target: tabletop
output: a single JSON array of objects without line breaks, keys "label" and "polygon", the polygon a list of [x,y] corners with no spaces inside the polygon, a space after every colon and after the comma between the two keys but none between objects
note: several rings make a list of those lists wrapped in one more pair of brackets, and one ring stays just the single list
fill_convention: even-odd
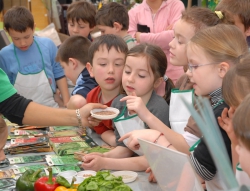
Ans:
[{"label": "tabletop", "polygon": [[[155,183],[150,183],[148,180],[148,176],[150,175],[144,172],[136,172],[138,173],[138,177],[137,178],[134,182],[130,183],[127,183],[128,187],[129,185],[133,191],[161,191],[161,188]],[[27,156],[34,155],[49,155],[56,154],[53,152],[45,152],[41,153],[32,153],[13,155],[9,155],[5,156],[8,158],[15,157]],[[93,133],[90,131],[89,130],[88,134],[98,145],[102,145],[105,144],[100,137],[100,136],[95,133]],[[26,164],[19,164],[17,165],[10,165],[10,166],[5,168],[1,168],[0,171],[3,171],[19,167],[26,166],[28,165]],[[46,162],[41,162],[37,163],[32,163],[32,165],[41,164],[46,164]]]}]

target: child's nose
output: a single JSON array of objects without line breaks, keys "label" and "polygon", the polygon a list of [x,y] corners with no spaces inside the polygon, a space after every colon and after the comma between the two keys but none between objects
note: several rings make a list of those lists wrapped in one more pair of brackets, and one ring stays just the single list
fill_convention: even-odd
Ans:
[{"label": "child's nose", "polygon": [[109,66],[109,73],[114,73],[114,67],[111,63]]},{"label": "child's nose", "polygon": [[187,76],[190,77],[192,76],[192,73],[189,68],[186,72]]},{"label": "child's nose", "polygon": [[132,74],[130,74],[128,78],[128,81],[131,82],[129,83],[134,82],[134,75]]},{"label": "child's nose", "polygon": [[73,32],[76,32],[74,33],[78,32],[78,26],[74,26],[73,28]]},{"label": "child's nose", "polygon": [[22,39],[21,42],[21,46],[25,46],[26,44],[26,40]]}]

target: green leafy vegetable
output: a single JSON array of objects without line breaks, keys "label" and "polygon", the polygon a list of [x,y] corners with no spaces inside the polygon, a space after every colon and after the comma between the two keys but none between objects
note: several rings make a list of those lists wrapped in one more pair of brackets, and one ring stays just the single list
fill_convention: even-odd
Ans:
[{"label": "green leafy vegetable", "polygon": [[85,179],[79,186],[77,190],[78,191],[132,191],[132,189],[130,187],[123,183],[122,178],[123,177],[117,177],[109,173],[111,172],[107,171],[100,171],[98,172],[97,172],[96,176],[90,176],[90,177]]}]

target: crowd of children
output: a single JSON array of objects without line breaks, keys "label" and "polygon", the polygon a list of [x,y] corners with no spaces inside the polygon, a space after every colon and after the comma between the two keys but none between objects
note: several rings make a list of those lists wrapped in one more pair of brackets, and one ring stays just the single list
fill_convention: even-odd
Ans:
[{"label": "crowd of children", "polygon": [[[50,39],[34,36],[35,25],[33,17],[29,10],[23,7],[13,7],[4,14],[4,27],[11,38],[13,43],[4,48],[0,52],[0,72],[4,71],[19,94],[40,104],[52,107],[65,107],[78,110],[88,103],[98,103],[119,109],[120,113],[114,120],[90,121],[88,127],[97,133],[107,144],[116,147],[105,154],[93,153],[84,156],[82,164],[83,169],[98,170],[104,169],[117,170],[150,171],[148,162],[139,149],[139,138],[188,154],[193,167],[208,191],[227,190],[227,186],[222,180],[207,145],[201,131],[193,118],[181,102],[181,93],[195,107],[193,95],[206,97],[210,100],[212,109],[225,145],[228,157],[232,163],[232,169],[237,173],[237,168],[245,172],[246,176],[250,176],[250,169],[247,162],[250,156],[250,122],[247,116],[250,112],[248,105],[250,101],[250,57],[247,39],[250,34],[250,0],[221,0],[214,12],[206,8],[195,7],[185,10],[183,4],[180,0],[144,0],[141,4],[128,11],[123,5],[115,2],[106,4],[96,11],[93,5],[84,1],[72,3],[67,10],[68,29],[70,37],[62,43],[58,49]],[[66,78],[72,81],[75,86],[70,98]],[[101,36],[95,39],[91,38],[91,33],[96,27],[101,32]],[[239,184],[246,184],[241,176],[237,176]],[[0,106],[6,110],[10,110],[0,99]],[[60,99],[56,98],[57,87],[60,92]],[[155,180],[152,173],[148,180]],[[7,118],[9,112],[3,112]],[[24,102],[30,103],[29,99]]]}]

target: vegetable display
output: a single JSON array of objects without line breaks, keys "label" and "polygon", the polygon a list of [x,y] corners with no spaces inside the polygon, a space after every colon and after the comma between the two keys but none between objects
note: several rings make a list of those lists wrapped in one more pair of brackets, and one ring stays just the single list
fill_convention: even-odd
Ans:
[{"label": "vegetable display", "polygon": [[130,187],[123,183],[122,178],[123,177],[117,177],[109,173],[111,172],[107,171],[100,171],[98,172],[97,172],[96,176],[92,176],[88,178],[85,179],[79,186],[77,190],[78,191],[132,191],[132,189]]},{"label": "vegetable display", "polygon": [[40,171],[42,171],[42,169],[37,170],[35,171],[31,169],[28,170],[26,170],[21,177],[19,177],[16,183],[16,190],[19,191],[34,191],[34,185],[35,181],[37,181],[40,177],[45,176],[45,173]]},{"label": "vegetable display", "polygon": [[56,182],[62,186],[57,187],[55,190],[56,191],[77,191],[77,185],[74,185],[74,183],[76,180],[76,179],[74,176],[70,185],[69,182],[64,178],[65,177],[59,176],[56,178]]},{"label": "vegetable display", "polygon": [[60,185],[56,182],[56,178],[54,177],[53,179],[52,174],[52,168],[50,168],[48,169],[49,173],[49,177],[45,176],[40,178],[36,181],[34,185],[35,191],[53,191]]}]

